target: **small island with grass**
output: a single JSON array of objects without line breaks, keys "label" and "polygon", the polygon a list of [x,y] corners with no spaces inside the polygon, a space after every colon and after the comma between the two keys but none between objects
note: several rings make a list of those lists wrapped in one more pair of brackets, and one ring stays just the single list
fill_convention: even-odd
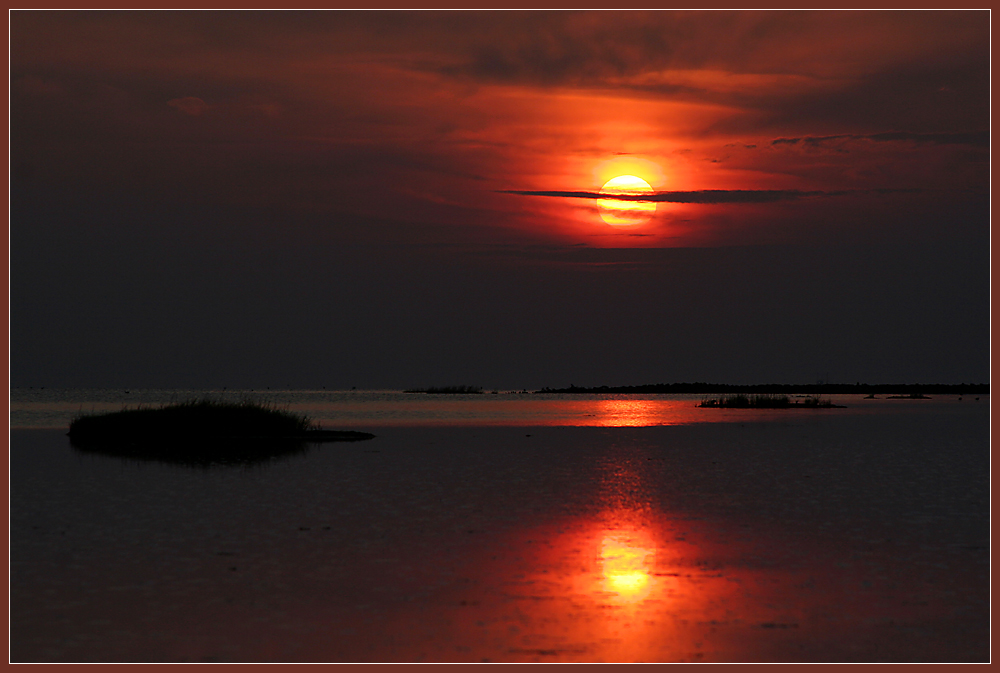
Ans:
[{"label": "small island with grass", "polygon": [[796,409],[846,408],[842,405],[835,405],[831,400],[818,397],[807,397],[801,400],[794,401],[785,395],[760,394],[755,395],[737,394],[705,399],[697,406],[711,408],[760,409]]},{"label": "small island with grass", "polygon": [[257,460],[271,456],[303,450],[308,443],[370,440],[375,436],[366,432],[322,430],[307,416],[293,413],[269,404],[251,401],[227,402],[204,399],[153,407],[127,408],[117,412],[79,416],[71,422],[68,434],[71,444],[77,449],[121,456],[183,462],[197,462]]}]

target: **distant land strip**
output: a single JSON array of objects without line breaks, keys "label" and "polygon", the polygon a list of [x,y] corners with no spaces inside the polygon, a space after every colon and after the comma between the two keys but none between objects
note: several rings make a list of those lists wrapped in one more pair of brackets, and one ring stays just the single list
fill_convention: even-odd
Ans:
[{"label": "distant land strip", "polygon": [[653,384],[626,386],[577,387],[573,385],[567,388],[544,388],[534,392],[537,394],[689,394],[742,393],[787,394],[900,394],[906,393],[933,394],[989,394],[989,383],[967,384],[829,384],[719,384],[700,382],[689,383]]}]

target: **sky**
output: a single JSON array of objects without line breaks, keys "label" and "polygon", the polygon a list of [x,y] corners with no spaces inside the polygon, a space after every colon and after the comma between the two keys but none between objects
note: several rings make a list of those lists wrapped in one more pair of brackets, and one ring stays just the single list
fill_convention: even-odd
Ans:
[{"label": "sky", "polygon": [[[707,381],[725,383],[988,382],[990,369],[989,13],[985,11],[344,12],[13,11],[10,20],[10,383],[16,387],[399,388],[448,385],[506,389]],[[649,184],[644,213],[626,225],[607,223],[600,193],[605,182],[625,174]]]}]

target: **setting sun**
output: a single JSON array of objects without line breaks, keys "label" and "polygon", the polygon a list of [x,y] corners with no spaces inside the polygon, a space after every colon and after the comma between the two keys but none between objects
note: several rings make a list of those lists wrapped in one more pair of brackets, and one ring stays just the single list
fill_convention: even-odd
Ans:
[{"label": "setting sun", "polygon": [[[597,201],[599,212],[602,218],[607,224],[615,226],[630,226],[647,222],[655,212],[656,206],[655,202],[621,200],[610,198],[602,198]],[[614,195],[626,195],[635,196],[653,193],[653,189],[648,182],[634,175],[621,175],[606,182],[600,191],[601,194]]]}]

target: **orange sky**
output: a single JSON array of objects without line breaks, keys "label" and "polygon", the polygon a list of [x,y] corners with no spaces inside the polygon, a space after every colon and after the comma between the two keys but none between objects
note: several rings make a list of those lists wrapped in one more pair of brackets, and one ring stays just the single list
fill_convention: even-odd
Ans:
[{"label": "orange sky", "polygon": [[[131,250],[136,236],[188,237],[175,227],[130,229],[125,211],[190,223],[207,245],[246,245],[250,259],[266,258],[283,236],[304,251],[357,249],[395,270],[376,250],[388,246],[427,250],[428,260],[449,250],[496,265],[562,264],[570,251],[746,246],[958,245],[975,246],[988,239],[989,157],[989,13],[982,11],[770,12],[15,12],[11,16],[11,100],[12,196],[31,216],[62,203],[75,214],[69,220],[49,219],[56,237],[75,232],[78,247],[95,244],[89,232],[103,230],[113,250]],[[594,199],[516,194],[510,192],[595,192],[618,171],[644,178],[659,192],[681,192],[680,202],[659,202],[654,217],[642,225],[615,228],[601,220]],[[723,191],[693,204],[687,192]]]},{"label": "orange sky", "polygon": [[[499,190],[598,190],[610,175],[606,163],[629,156],[647,163],[632,171],[660,190],[820,190],[897,189],[986,191],[987,20],[981,12],[406,13],[207,13],[21,13],[15,15],[12,76],[17,148],[25,147],[25,162],[46,177],[171,191],[251,205],[400,218],[401,214],[453,223],[469,219],[551,240],[620,245],[638,240],[602,224],[591,202],[500,196]],[[755,208],[666,205],[643,231],[644,245],[719,244],[728,217],[779,218],[787,203],[757,214]],[[39,115],[74,137],[35,134]],[[785,143],[781,139],[832,137],[825,141]]]}]

